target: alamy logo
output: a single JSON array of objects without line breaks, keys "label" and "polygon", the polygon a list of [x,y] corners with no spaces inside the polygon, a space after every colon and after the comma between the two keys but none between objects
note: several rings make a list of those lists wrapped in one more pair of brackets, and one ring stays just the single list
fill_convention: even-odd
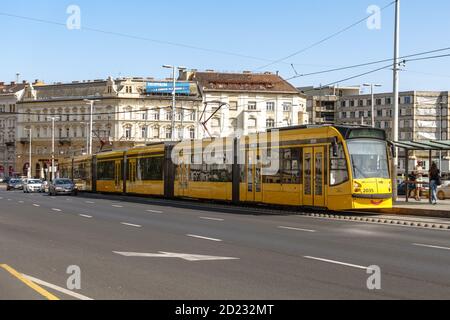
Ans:
[{"label": "alamy logo", "polygon": [[72,265],[74,266],[68,266],[66,273],[70,275],[68,279],[66,284],[68,289],[71,290],[80,290],[81,288],[81,270],[79,266]]},{"label": "alamy logo", "polygon": [[369,30],[380,30],[381,28],[381,8],[376,5],[372,5],[367,8],[367,13],[371,15],[367,20],[367,26]]},{"label": "alamy logo", "polygon": [[77,5],[71,5],[67,8],[66,12],[69,16],[66,21],[66,23],[67,29],[72,30],[77,30],[81,29],[81,10],[79,6]]},{"label": "alamy logo", "polygon": [[367,281],[367,288],[370,290],[381,290],[381,268],[378,266],[372,265],[374,266],[370,266],[367,270],[367,274],[371,275],[370,276]]}]

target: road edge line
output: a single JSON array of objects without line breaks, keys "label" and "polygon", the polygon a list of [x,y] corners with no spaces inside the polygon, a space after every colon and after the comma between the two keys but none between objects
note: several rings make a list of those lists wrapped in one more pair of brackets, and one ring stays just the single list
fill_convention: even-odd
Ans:
[{"label": "road edge line", "polygon": [[1,264],[0,267],[2,268],[8,272],[13,276],[35,291],[44,297],[49,300],[54,301],[60,300],[60,299],[29,279],[25,276],[21,274],[11,267],[5,264]]}]

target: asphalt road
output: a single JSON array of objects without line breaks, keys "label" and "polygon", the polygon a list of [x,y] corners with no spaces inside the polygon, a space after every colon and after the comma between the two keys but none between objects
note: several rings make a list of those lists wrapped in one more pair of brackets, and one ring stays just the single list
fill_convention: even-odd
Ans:
[{"label": "asphalt road", "polygon": [[[156,200],[143,203],[93,195],[70,197],[0,191],[0,265],[6,265],[29,278],[42,289],[60,299],[267,299],[450,299],[450,231],[434,230],[346,221],[313,218],[296,215],[259,215],[252,211],[233,209],[207,204],[194,206],[190,203]],[[0,299],[47,299],[47,295],[38,292],[0,267]],[[381,271],[381,290],[369,290],[366,284],[373,266],[379,266]],[[68,291],[67,282],[71,274],[67,273],[69,266],[79,266],[81,288]]]}]

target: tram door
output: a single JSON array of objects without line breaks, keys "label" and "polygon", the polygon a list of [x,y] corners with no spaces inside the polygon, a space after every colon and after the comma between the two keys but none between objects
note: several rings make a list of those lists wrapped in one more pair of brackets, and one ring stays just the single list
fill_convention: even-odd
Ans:
[{"label": "tram door", "polygon": [[128,162],[128,164],[127,179],[129,183],[128,189],[129,187],[129,191],[133,192],[134,190],[133,188],[136,181],[137,171],[137,160],[135,159],[129,159]]},{"label": "tram door", "polygon": [[324,161],[325,157],[325,147],[315,147],[313,148],[304,148],[303,151],[303,178],[303,204],[307,206],[325,207],[325,179],[324,175],[325,171],[325,165]]},{"label": "tram door", "polygon": [[247,201],[258,202],[262,202],[262,165],[258,151],[254,150],[249,150],[247,160]]},{"label": "tram door", "polygon": [[121,191],[123,187],[122,172],[122,166],[120,161],[116,161],[115,164],[115,191]]},{"label": "tram door", "polygon": [[178,172],[178,176],[179,182],[178,180],[179,188],[179,196],[188,196],[189,180],[189,166],[183,163],[182,162],[178,168],[177,167]]}]

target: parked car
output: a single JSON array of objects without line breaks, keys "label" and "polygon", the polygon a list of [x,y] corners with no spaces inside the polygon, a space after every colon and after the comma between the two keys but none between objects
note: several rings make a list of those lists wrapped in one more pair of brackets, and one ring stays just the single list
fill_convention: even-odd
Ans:
[{"label": "parked car", "polygon": [[450,181],[443,181],[443,183],[442,185],[438,187],[438,191],[437,195],[439,200],[443,200],[450,199]]},{"label": "parked car", "polygon": [[49,186],[49,193],[51,196],[55,196],[61,194],[65,194],[76,195],[78,194],[78,190],[75,184],[69,179],[55,179]]},{"label": "parked car", "polygon": [[23,181],[20,179],[12,179],[8,182],[7,187],[7,191],[16,190],[23,190]]},{"label": "parked car", "polygon": [[23,189],[24,193],[43,192],[44,192],[44,188],[42,180],[36,179],[28,179],[24,181]]}]

